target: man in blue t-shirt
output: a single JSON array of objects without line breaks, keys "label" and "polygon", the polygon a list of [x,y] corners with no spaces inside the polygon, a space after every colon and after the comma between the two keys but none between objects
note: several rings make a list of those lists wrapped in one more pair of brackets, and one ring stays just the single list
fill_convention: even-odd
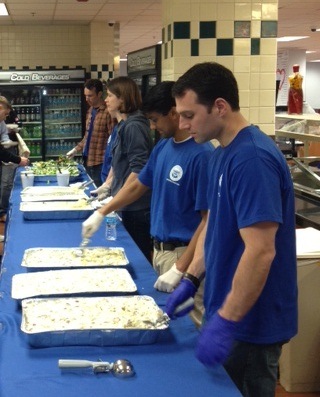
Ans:
[{"label": "man in blue t-shirt", "polygon": [[[139,174],[138,178],[128,186],[124,186],[115,196],[111,202],[97,211],[105,215],[135,201],[148,191],[152,189],[151,208],[151,234],[154,240],[153,266],[159,275],[154,287],[162,291],[171,292],[179,282],[192,259],[197,239],[205,223],[207,212],[207,172],[208,162],[214,151],[214,147],[211,143],[197,144],[187,131],[179,129],[179,116],[175,109],[175,101],[171,94],[171,90],[174,82],[165,81],[152,88],[148,93],[143,102],[143,111],[160,134],[162,138],[154,148],[146,165]],[[203,316],[203,302],[201,288],[196,297],[194,309],[190,316],[199,327]],[[96,230],[94,222],[87,226],[87,220],[83,228],[83,233],[88,234],[88,227]]]},{"label": "man in blue t-shirt", "polygon": [[[173,89],[180,118],[180,128],[186,129],[199,144],[216,138],[220,144],[213,154],[209,168],[208,204],[209,210],[207,225],[199,237],[194,258],[181,282],[169,297],[166,308],[169,316],[173,317],[176,307],[186,301],[195,294],[201,275],[206,272],[204,299],[206,322],[201,332],[196,349],[196,356],[206,367],[223,363],[228,373],[244,396],[274,397],[277,379],[278,362],[283,344],[297,333],[297,278],[295,234],[294,190],[289,170],[284,157],[270,137],[248,122],[240,112],[238,87],[232,72],[220,64],[207,62],[194,66],[179,78]],[[187,308],[180,315],[187,313]]]}]

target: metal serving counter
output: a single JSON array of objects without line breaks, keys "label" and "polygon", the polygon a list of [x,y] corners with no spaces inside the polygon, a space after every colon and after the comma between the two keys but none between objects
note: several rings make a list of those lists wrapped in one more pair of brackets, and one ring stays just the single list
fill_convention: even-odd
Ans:
[{"label": "metal serving counter", "polygon": [[296,216],[296,224],[302,227],[313,227],[320,230],[320,170],[318,167],[320,164],[320,157],[303,157],[299,158],[293,158],[294,165],[291,168],[291,173],[294,185],[295,194]]}]

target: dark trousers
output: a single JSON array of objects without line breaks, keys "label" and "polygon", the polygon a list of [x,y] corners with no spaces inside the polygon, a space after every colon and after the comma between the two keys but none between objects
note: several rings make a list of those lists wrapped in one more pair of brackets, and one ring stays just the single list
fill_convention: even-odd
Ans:
[{"label": "dark trousers", "polygon": [[266,345],[262,345],[240,342],[235,342],[234,346],[228,359],[224,366],[229,375],[244,397],[274,397],[277,383],[278,368],[278,364],[282,349],[283,343],[279,343]]},{"label": "dark trousers", "polygon": [[150,234],[150,209],[143,209],[145,210],[131,211],[122,211],[120,214],[124,226],[130,235],[144,255],[151,264],[152,258],[152,240]]},{"label": "dark trousers", "polygon": [[101,176],[102,164],[98,164],[100,165],[90,166],[85,166],[86,170],[88,174],[93,180],[96,186],[97,187],[101,186],[102,182],[101,180]]}]

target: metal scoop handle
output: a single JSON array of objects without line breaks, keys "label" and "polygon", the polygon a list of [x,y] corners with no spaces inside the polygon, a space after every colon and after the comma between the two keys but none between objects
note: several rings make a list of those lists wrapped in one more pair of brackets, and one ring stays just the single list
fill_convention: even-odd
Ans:
[{"label": "metal scoop handle", "polygon": [[186,301],[181,304],[177,306],[174,312],[174,315],[177,315],[178,313],[191,306],[194,305],[194,299],[193,297],[189,297]]},{"label": "metal scoop handle", "polygon": [[96,362],[87,360],[83,360],[63,359],[59,359],[58,364],[59,368],[93,368],[97,366],[102,366],[107,368],[110,369],[112,368],[112,364],[108,362],[102,362],[100,361]]}]

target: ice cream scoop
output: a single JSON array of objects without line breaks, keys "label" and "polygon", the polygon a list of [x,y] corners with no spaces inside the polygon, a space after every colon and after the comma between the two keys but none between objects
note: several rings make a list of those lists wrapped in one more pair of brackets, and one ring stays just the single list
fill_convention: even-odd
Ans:
[{"label": "ice cream scoop", "polygon": [[119,377],[132,377],[135,373],[133,366],[129,360],[123,359],[119,359],[112,363],[100,361],[79,360],[65,359],[59,359],[58,364],[59,368],[63,369],[78,368],[92,368],[94,373],[107,373],[111,372],[114,376]]}]

